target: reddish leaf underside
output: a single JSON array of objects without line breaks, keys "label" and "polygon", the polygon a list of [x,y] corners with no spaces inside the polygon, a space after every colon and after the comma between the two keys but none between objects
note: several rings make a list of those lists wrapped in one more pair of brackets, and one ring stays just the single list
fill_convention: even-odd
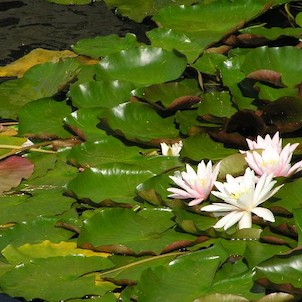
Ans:
[{"label": "reddish leaf underside", "polygon": [[18,186],[23,178],[28,179],[34,171],[34,165],[28,159],[18,156],[12,156],[0,162],[0,193],[7,191],[14,187]]}]

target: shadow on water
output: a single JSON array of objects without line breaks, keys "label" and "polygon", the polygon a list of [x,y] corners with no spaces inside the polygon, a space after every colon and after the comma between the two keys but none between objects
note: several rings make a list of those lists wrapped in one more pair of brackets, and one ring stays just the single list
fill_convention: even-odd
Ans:
[{"label": "shadow on water", "polygon": [[77,6],[72,5],[66,6],[50,3],[45,0],[26,0],[18,1],[0,0],[0,39],[1,43],[0,62],[0,67],[13,61],[26,54],[34,48],[41,47],[48,49],[57,50],[69,49],[72,44],[81,39],[103,35],[115,34],[122,36],[129,32],[135,33],[140,41],[146,41],[145,32],[155,27],[151,22],[148,24],[139,24],[127,19],[120,18],[107,8],[103,2],[94,2],[89,5]]}]

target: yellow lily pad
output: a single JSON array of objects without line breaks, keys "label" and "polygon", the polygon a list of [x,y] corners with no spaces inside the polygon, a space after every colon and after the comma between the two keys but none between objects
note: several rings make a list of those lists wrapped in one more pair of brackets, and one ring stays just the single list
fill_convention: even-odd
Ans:
[{"label": "yellow lily pad", "polygon": [[5,248],[1,252],[8,261],[13,264],[30,261],[30,259],[39,258],[44,258],[60,256],[75,255],[82,255],[87,257],[96,256],[106,258],[111,254],[107,253],[95,252],[86,249],[78,248],[75,242],[67,242],[53,243],[48,240],[42,242],[37,244],[25,244],[19,247],[16,247],[12,245],[9,245]]},{"label": "yellow lily pad", "polygon": [[13,62],[7,65],[0,68],[0,77],[7,77],[11,76],[22,77],[25,72],[29,69],[35,65],[47,62],[56,62],[63,58],[71,57],[75,57],[78,55],[73,52],[68,50],[56,51],[39,48],[33,50],[28,54]]}]

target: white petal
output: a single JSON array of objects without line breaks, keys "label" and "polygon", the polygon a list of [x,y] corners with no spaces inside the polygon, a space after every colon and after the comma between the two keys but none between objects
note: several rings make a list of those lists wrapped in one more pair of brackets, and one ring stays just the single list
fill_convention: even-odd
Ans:
[{"label": "white petal", "polygon": [[246,211],[240,220],[238,224],[239,229],[250,228],[252,227],[252,217],[251,212]]},{"label": "white petal", "polygon": [[175,198],[184,199],[193,198],[196,196],[193,196],[186,191],[176,188],[169,188],[166,190],[170,192],[174,194],[167,195],[169,196],[167,197]]},{"label": "white petal", "polygon": [[242,217],[244,213],[245,212],[231,212],[219,220],[213,227],[216,228],[222,228],[222,227],[226,230],[238,222]]},{"label": "white petal", "polygon": [[204,201],[205,198],[197,198],[193,200],[188,203],[189,206],[193,206],[199,204]]},{"label": "white petal", "polygon": [[214,212],[229,212],[238,210],[238,208],[234,206],[228,204],[222,203],[216,203],[209,205],[205,206],[200,209],[201,211]]},{"label": "white petal", "polygon": [[257,216],[262,218],[267,221],[272,222],[276,221],[275,220],[273,213],[268,209],[266,208],[257,207],[252,210],[252,213],[256,214]]}]

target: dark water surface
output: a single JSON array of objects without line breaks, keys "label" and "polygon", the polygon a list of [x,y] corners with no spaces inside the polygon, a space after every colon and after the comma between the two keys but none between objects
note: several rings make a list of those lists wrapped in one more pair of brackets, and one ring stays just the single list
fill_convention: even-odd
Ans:
[{"label": "dark water surface", "polygon": [[96,2],[89,5],[75,6],[74,5],[66,6],[50,3],[45,0],[23,0],[19,1],[5,0],[0,0],[0,66],[5,65],[26,54],[31,50],[38,47],[55,50],[60,50],[67,49],[77,41],[83,38],[93,37],[100,35],[116,34],[122,36],[129,32],[135,33],[140,41],[145,39],[144,33],[152,28],[152,24],[147,25],[139,24],[127,19],[123,20],[110,11],[103,2]]}]

